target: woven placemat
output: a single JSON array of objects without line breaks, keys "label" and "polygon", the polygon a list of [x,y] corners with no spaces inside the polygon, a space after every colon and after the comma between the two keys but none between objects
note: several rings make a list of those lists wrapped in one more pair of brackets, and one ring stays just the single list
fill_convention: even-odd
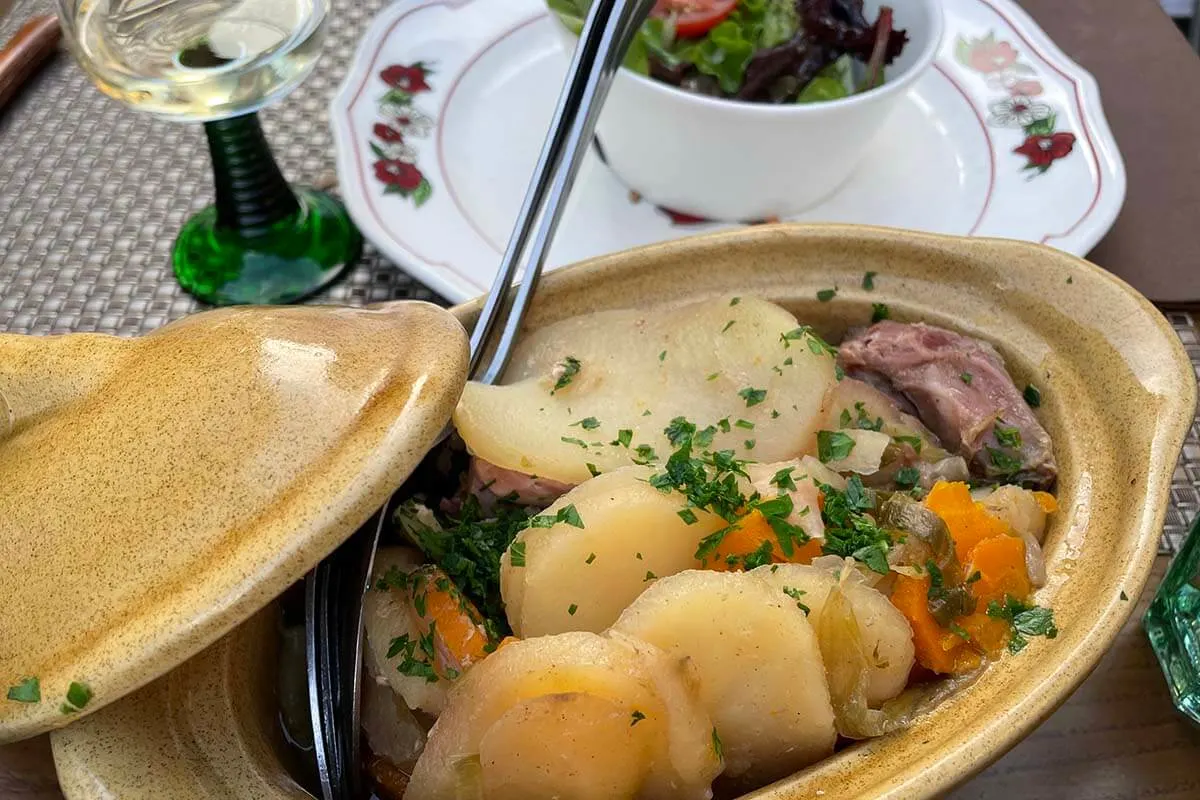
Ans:
[{"label": "woven placemat", "polygon": [[[133,111],[100,94],[66,53],[60,53],[0,116],[0,330],[39,334],[92,330],[130,336],[152,330],[200,307],[174,282],[169,263],[170,247],[184,220],[212,201],[211,171],[201,126],[169,123]],[[294,182],[322,185],[335,181],[333,143],[327,120],[327,105],[351,60],[361,33],[384,3],[379,0],[358,0],[335,5],[324,54],[313,75],[292,96],[262,112],[263,125],[287,177]],[[362,260],[341,280],[314,301],[355,305],[412,297],[441,303],[439,297],[367,246]],[[1175,553],[1200,505],[1200,426],[1194,425],[1173,478],[1171,503],[1160,548],[1163,553]],[[6,41],[29,16],[55,10],[50,0],[19,0],[0,24],[0,41]],[[1168,315],[1200,371],[1200,341],[1190,313],[1173,312]]]}]

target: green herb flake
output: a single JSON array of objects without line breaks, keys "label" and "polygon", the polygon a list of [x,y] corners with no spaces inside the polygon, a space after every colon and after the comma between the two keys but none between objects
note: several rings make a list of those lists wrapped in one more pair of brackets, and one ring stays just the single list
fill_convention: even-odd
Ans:
[{"label": "green herb flake", "polygon": [[41,701],[40,682],[37,677],[25,677],[17,684],[9,688],[7,692],[7,699],[11,701],[26,703],[37,703]]},{"label": "green herb flake", "polygon": [[1031,408],[1036,408],[1040,407],[1042,398],[1040,390],[1032,384],[1028,384],[1023,391],[1023,395],[1026,402]]},{"label": "green herb flake", "polygon": [[1043,636],[1049,639],[1057,638],[1058,630],[1053,621],[1053,612],[1049,609],[1024,603],[1010,596],[1006,596],[1003,606],[994,600],[989,602],[986,612],[989,617],[1006,620],[1010,623],[1012,630],[1008,648],[1011,653],[1018,653],[1028,645],[1028,636]]},{"label": "green herb flake", "polygon": [[1010,478],[1020,471],[1023,465],[1022,459],[1002,450],[990,447],[984,447],[988,454],[991,465],[996,468],[1003,477]]},{"label": "green herb flake", "polygon": [[717,425],[721,432],[725,433],[729,433],[731,430],[731,426],[730,422],[728,418],[724,418],[718,421]]},{"label": "green herb flake", "polygon": [[736,296],[731,299],[729,304],[731,307],[739,304],[742,298]]},{"label": "green herb flake", "polygon": [[92,691],[88,685],[74,681],[70,683],[66,697],[67,704],[78,710],[85,708],[93,697]]},{"label": "green herb flake", "polygon": [[715,727],[713,727],[711,736],[713,749],[715,754],[719,760],[724,761],[723,745],[721,740]]},{"label": "green herb flake", "polygon": [[524,541],[513,542],[509,549],[510,561],[511,566],[516,567],[522,567],[526,566],[526,545]]},{"label": "green herb flake", "polygon": [[719,373],[715,372],[710,374],[705,379],[710,382],[715,380],[719,377]]},{"label": "green herb flake", "polygon": [[646,719],[646,715],[638,710],[633,710],[631,717],[631,722],[630,726],[633,727],[641,721]]},{"label": "green herb flake", "polygon": [[693,510],[684,508],[676,513],[686,524],[691,525],[696,523],[699,520]]},{"label": "green herb flake", "polygon": [[755,427],[754,423],[744,419],[738,419],[734,424],[736,427],[749,430],[753,430]]},{"label": "green herb flake", "polygon": [[849,435],[839,431],[820,430],[817,435],[818,443],[818,457],[821,462],[826,463],[842,460],[849,456],[855,446],[855,440]]},{"label": "green herb flake", "polygon": [[756,444],[756,440],[752,439],[746,439],[743,443],[744,449],[749,450],[753,450]]},{"label": "green herb flake", "polygon": [[969,585],[979,581],[982,577],[981,572],[976,570],[966,579],[965,583]]},{"label": "green herb flake", "polygon": [[600,470],[592,463],[589,462],[584,464],[592,477],[596,477],[601,474]]},{"label": "green herb flake", "polygon": [[920,480],[920,472],[917,468],[910,466],[905,466],[898,470],[895,475],[895,482],[898,487],[902,489],[911,489],[915,487]]},{"label": "green herb flake", "polygon": [[570,616],[574,616],[578,609],[578,605],[573,603],[568,606],[567,612]]},{"label": "green herb flake", "polygon": [[571,424],[572,427],[577,426],[581,427],[585,430],[594,430],[600,427],[600,422],[594,417],[587,417]]},{"label": "green herb flake", "polygon": [[647,582],[656,579],[657,577],[653,572],[648,570],[645,575],[643,582]]},{"label": "green herb flake", "polygon": [[758,389],[751,387],[742,388],[737,394],[745,401],[747,407],[752,407],[762,403],[767,395],[767,389]]},{"label": "green herb flake", "polygon": [[1127,601],[1130,599],[1129,598],[1124,590],[1122,590],[1119,595],[1121,600],[1123,601]]},{"label": "green herb flake", "polygon": [[972,385],[973,381],[973,375],[969,372],[964,371],[959,375],[960,379],[964,384],[968,385]]},{"label": "green herb flake", "polygon": [[958,636],[965,641],[970,641],[971,638],[969,633],[963,628],[955,622],[951,622],[948,627],[949,631]]},{"label": "green herb flake", "polygon": [[641,444],[636,447],[635,452],[634,463],[641,465],[646,465],[658,460],[658,457],[654,449],[649,445]]},{"label": "green herb flake", "polygon": [[871,320],[872,324],[890,319],[890,308],[885,303],[872,303],[872,313]]},{"label": "green herb flake", "polygon": [[620,429],[618,432],[617,439],[609,443],[613,446],[619,446],[629,448],[632,441],[633,433],[632,429]]},{"label": "green herb flake", "polygon": [[565,443],[575,445],[585,449],[588,447],[587,442],[576,437],[568,437],[564,436],[559,439]]},{"label": "green herb flake", "polygon": [[722,329],[721,334],[727,331],[735,324],[736,320],[729,320]]},{"label": "green herb flake", "polygon": [[853,419],[848,409],[843,409],[839,418],[839,428],[848,428],[852,425]]},{"label": "green herb flake", "polygon": [[596,553],[592,552],[585,561],[585,564],[589,565],[593,563],[596,559]]},{"label": "green herb flake", "polygon": [[1067,285],[1068,284],[1073,284],[1073,277],[1069,276],[1068,276],[1066,280]]},{"label": "green herb flake", "polygon": [[570,385],[581,369],[581,362],[576,358],[572,356],[568,356],[556,365],[553,375],[557,375],[556,381],[551,392],[552,395],[565,388]]},{"label": "green herb flake", "polygon": [[660,363],[665,361],[667,355],[667,351],[665,350],[660,352],[658,359]]},{"label": "green herb flake", "polygon": [[997,420],[993,430],[998,443],[1005,447],[1014,448],[1020,448],[1022,445],[1022,439],[1020,431],[1017,427],[1004,424],[1003,420]]},{"label": "green herb flake", "polygon": [[829,302],[837,295],[837,288],[819,290],[816,295],[819,302]]},{"label": "green herb flake", "polygon": [[771,412],[771,417],[772,419],[776,419],[780,417],[780,412],[776,411],[778,410],[773,409]]},{"label": "green herb flake", "polygon": [[875,290],[874,279],[878,273],[873,271],[867,271],[864,275],[862,282],[862,289],[869,291]]},{"label": "green herb flake", "polygon": [[795,466],[779,469],[770,480],[769,483],[784,491],[794,491],[798,488],[792,474],[796,468]]},{"label": "green herb flake", "polygon": [[909,444],[913,449],[916,454],[920,455],[923,445],[923,441],[919,436],[913,435],[898,435],[893,437],[895,442]]},{"label": "green herb flake", "polygon": [[781,590],[787,595],[795,601],[798,608],[803,611],[808,616],[812,610],[800,599],[807,593],[803,590],[786,586]]}]

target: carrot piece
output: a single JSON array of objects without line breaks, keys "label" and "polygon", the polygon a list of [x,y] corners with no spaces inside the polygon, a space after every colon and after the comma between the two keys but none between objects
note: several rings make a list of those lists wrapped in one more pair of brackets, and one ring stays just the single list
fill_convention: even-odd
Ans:
[{"label": "carrot piece", "polygon": [[1036,491],[1032,493],[1042,511],[1048,515],[1057,511],[1059,507],[1056,498],[1051,494],[1046,492]]},{"label": "carrot piece", "polygon": [[972,499],[966,484],[957,482],[938,482],[931,490],[925,501],[926,507],[933,511],[945,522],[955,543],[956,555],[961,563],[969,563],[973,549],[981,542],[995,536],[1007,536],[1010,532],[1006,523],[988,513],[983,506]]},{"label": "carrot piece", "polygon": [[980,577],[971,584],[971,592],[978,602],[980,610],[984,609],[989,601],[1003,602],[1007,595],[1025,601],[1033,590],[1025,565],[1025,542],[1016,536],[1003,536],[987,539],[976,545],[972,552],[972,558],[964,573],[970,576],[977,572]]},{"label": "carrot piece", "polygon": [[[772,563],[809,563],[821,554],[821,540],[811,540],[800,546],[793,545],[793,554],[789,557],[784,554],[777,535],[760,511],[754,510],[741,518],[724,537],[714,552],[706,560],[705,567],[717,571],[735,571],[743,568],[740,557],[753,553],[759,549],[765,541],[771,543],[770,559]],[[739,557],[731,562],[730,557]]]},{"label": "carrot piece", "polygon": [[916,659],[920,665],[936,673],[947,674],[968,670],[978,663],[978,658],[967,646],[967,642],[957,635],[942,628],[931,615],[928,609],[927,599],[930,582],[929,577],[915,578],[898,574],[890,599],[894,606],[903,613],[912,628]]},{"label": "carrot piece", "polygon": [[489,640],[480,613],[443,571],[435,565],[423,565],[413,572],[408,581],[412,613],[424,636],[433,630],[436,650],[444,672],[451,670],[458,674],[487,656]]},{"label": "carrot piece", "polygon": [[955,622],[970,636],[971,641],[983,649],[990,656],[997,656],[1008,643],[1011,629],[1007,621],[990,617],[986,615],[985,609],[981,608],[973,614],[958,618]]}]

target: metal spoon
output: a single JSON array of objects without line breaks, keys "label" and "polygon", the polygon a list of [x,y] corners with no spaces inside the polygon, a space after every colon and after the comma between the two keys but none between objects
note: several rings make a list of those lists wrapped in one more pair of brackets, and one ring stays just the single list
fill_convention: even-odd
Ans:
[{"label": "metal spoon", "polygon": [[[507,365],[568,196],[612,80],[634,36],[649,13],[654,0],[595,0],[585,22],[555,114],[504,258],[472,334],[469,378],[495,384]],[[362,796],[359,714],[363,602],[381,532],[389,518],[395,497],[332,555],[309,574],[306,587],[306,650],[311,714],[319,780],[324,800],[349,800]],[[522,282],[513,289],[520,265],[525,264]],[[448,426],[434,447],[450,434]]]}]

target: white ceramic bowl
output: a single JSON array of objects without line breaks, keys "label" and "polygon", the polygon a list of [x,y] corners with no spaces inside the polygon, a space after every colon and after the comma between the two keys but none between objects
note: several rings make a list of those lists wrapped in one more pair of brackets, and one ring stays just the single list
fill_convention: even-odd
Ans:
[{"label": "white ceramic bowl", "polygon": [[[811,104],[768,105],[699,96],[622,68],[617,75],[598,124],[598,137],[609,165],[626,184],[657,205],[714,220],[751,221],[794,214],[812,206],[843,185],[872,144],[897,101],[932,64],[943,36],[943,0],[884,0],[894,10],[895,28],[906,30],[910,39],[901,56],[886,68],[884,86],[843,99]],[[867,19],[876,19],[881,4],[878,0],[865,0]]]}]

